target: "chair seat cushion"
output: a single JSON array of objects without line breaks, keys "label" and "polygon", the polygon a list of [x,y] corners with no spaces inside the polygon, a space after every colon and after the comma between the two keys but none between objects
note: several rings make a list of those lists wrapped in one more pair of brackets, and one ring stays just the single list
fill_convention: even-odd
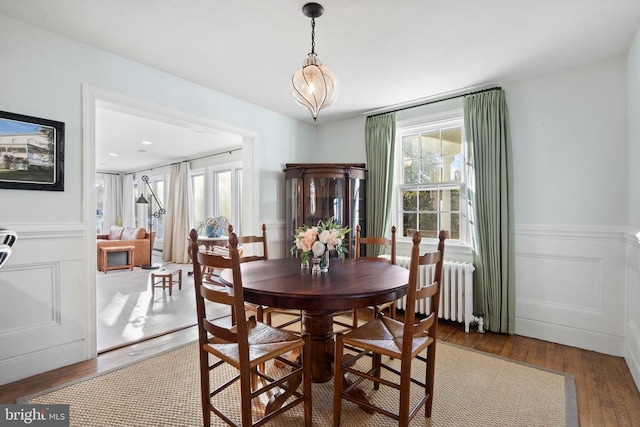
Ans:
[{"label": "chair seat cushion", "polygon": [[[343,343],[369,350],[374,350],[380,353],[396,358],[401,358],[404,325],[402,322],[383,316],[372,320],[363,325],[344,334],[343,339]],[[423,334],[413,337],[412,348],[412,355],[417,354],[433,342],[433,338],[425,334]]]},{"label": "chair seat cushion", "polygon": [[[277,355],[282,354],[304,345],[304,341],[297,335],[288,331],[272,327],[263,323],[247,320],[250,366],[253,368]],[[214,337],[209,343],[203,346],[204,350],[224,360],[239,369],[239,360],[238,347],[237,343],[232,343],[223,341]]]}]

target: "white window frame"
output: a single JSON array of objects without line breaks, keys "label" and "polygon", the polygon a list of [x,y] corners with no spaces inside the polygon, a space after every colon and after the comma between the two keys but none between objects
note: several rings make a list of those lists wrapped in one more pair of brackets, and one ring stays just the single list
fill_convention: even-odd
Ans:
[{"label": "white window frame", "polygon": [[[403,184],[403,161],[402,138],[407,135],[418,133],[425,133],[447,128],[460,127],[462,132],[462,149],[463,159],[461,172],[462,176],[460,184],[460,239],[447,238],[447,244],[471,247],[467,192],[467,163],[466,142],[463,123],[463,109],[455,109],[450,111],[399,121],[396,124],[395,164],[394,173],[394,194],[392,216],[392,223],[396,225],[398,232],[396,240],[408,242],[412,237],[402,235],[403,226],[402,191],[408,188],[414,188],[439,190],[458,187],[457,183],[447,181],[443,182],[416,184]],[[437,243],[437,238],[422,238],[423,243]]]},{"label": "white window frame", "polygon": [[[226,172],[230,172],[232,189],[231,194],[232,217],[228,218],[230,223],[234,226],[234,233],[241,235],[242,218],[241,205],[241,185],[239,175],[243,168],[242,162],[232,162],[208,166],[204,168],[193,169],[190,173],[190,178],[195,175],[200,175],[204,174],[205,200],[205,214],[206,218],[220,216],[216,201],[218,200],[217,187],[215,180],[219,173]],[[195,222],[194,213],[192,213],[191,218],[194,228],[198,226]]]}]

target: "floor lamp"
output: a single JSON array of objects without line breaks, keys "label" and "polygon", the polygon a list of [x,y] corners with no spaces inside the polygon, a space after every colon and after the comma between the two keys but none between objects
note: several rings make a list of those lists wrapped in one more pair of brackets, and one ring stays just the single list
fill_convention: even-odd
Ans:
[{"label": "floor lamp", "polygon": [[[158,218],[166,213],[166,211],[157,197],[151,185],[150,186],[148,176],[145,175],[140,178],[146,183],[148,192],[151,196],[148,201],[141,193],[140,197],[136,200],[136,204],[143,204],[148,205],[149,230],[150,252],[148,265],[141,266],[142,269],[158,269],[160,266],[154,266],[152,262],[153,240],[153,217]],[[158,210],[152,213],[152,202],[155,201],[158,206]]]}]

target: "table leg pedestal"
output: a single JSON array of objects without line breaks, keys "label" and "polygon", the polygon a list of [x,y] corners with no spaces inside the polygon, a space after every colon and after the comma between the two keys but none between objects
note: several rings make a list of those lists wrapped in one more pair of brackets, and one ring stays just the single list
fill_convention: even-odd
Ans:
[{"label": "table leg pedestal", "polygon": [[326,382],[332,379],[333,375],[334,342],[333,321],[333,312],[327,311],[318,311],[304,310],[302,313],[302,320],[303,332],[310,334],[311,350],[312,381],[316,383]]}]

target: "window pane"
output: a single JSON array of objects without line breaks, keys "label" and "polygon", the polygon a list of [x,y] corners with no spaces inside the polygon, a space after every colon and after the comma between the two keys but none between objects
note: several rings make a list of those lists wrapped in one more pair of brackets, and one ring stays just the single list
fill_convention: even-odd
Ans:
[{"label": "window pane", "polygon": [[460,213],[441,213],[441,224],[439,228],[446,231],[448,234],[447,238],[454,239],[460,239]]},{"label": "window pane", "polygon": [[418,203],[420,212],[431,211],[437,211],[438,202],[437,199],[437,190],[422,190],[419,194],[419,201]]},{"label": "window pane", "polygon": [[460,189],[446,189],[441,191],[440,195],[441,201],[440,210],[445,211],[460,211]]},{"label": "window pane", "polygon": [[428,159],[421,161],[422,168],[421,183],[427,183],[440,182],[441,166],[438,158],[432,155]]},{"label": "window pane", "polygon": [[104,190],[104,181],[96,181],[96,232],[100,233],[104,232],[103,228]]},{"label": "window pane", "polygon": [[194,217],[193,219],[196,226],[200,223],[206,219],[205,194],[205,186],[204,188],[205,180],[203,174],[200,174],[191,176],[194,201]]},{"label": "window pane", "polygon": [[403,232],[403,236],[412,236],[418,228],[417,223],[417,213],[404,213],[403,218],[403,223],[404,227]]},{"label": "window pane", "polygon": [[438,236],[437,235],[438,223],[437,224],[438,217],[438,213],[421,213],[419,216],[419,228],[422,237],[434,238]]},{"label": "window pane", "polygon": [[242,169],[236,170],[236,179],[237,179],[236,183],[237,205],[237,213],[236,211],[238,231],[240,233],[242,229],[242,187]]},{"label": "window pane", "polygon": [[[146,219],[145,213],[146,211],[141,204],[135,204],[134,210],[135,222],[136,227],[143,227],[148,229],[148,225]],[[134,200],[138,200],[140,193],[139,186],[137,180],[134,180],[134,189],[133,187]]]},{"label": "window pane", "polygon": [[408,191],[404,190],[406,191],[403,191],[403,210],[407,211],[409,210],[413,210],[413,211],[417,210],[417,192],[413,190]]},{"label": "window pane", "polygon": [[421,157],[418,135],[411,135],[403,137],[403,155],[404,183],[418,183],[423,182],[423,176],[421,176],[421,165],[418,159]]},{"label": "window pane", "polygon": [[440,139],[440,134],[439,130],[434,132],[426,133],[421,135],[421,139],[423,151],[423,157],[432,156],[438,156],[441,154]]},{"label": "window pane", "polygon": [[442,158],[443,181],[462,181],[462,169],[463,155],[458,155],[456,156],[447,156]]},{"label": "window pane", "polygon": [[461,128],[455,128],[451,129],[447,129],[442,131],[442,156],[455,155],[462,154],[462,132]]},{"label": "window pane", "polygon": [[404,183],[410,184],[428,182],[426,177],[421,173],[421,161],[417,160],[408,160],[404,162]]},{"label": "window pane", "polygon": [[[154,182],[154,191],[156,195],[162,206],[166,206],[164,199],[164,180]],[[164,235],[164,215],[161,215],[157,218],[154,217],[155,221],[155,228],[157,232],[156,236],[162,238]],[[153,209],[152,214],[159,211],[159,206],[153,204]]]},{"label": "window pane", "polygon": [[228,171],[216,173],[216,183],[218,199],[217,202],[217,216],[224,216],[228,219],[232,219],[231,185],[231,172]]},{"label": "window pane", "polygon": [[421,157],[420,156],[419,143],[418,135],[410,135],[402,137],[403,160],[414,159]]}]

